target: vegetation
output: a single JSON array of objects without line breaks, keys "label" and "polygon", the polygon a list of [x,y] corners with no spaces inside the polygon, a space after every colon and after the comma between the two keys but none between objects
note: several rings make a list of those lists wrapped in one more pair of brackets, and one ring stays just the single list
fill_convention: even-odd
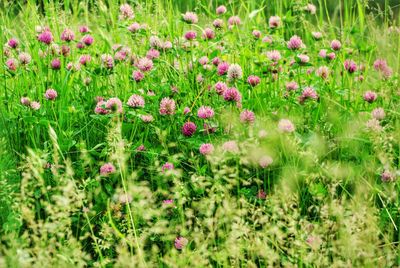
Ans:
[{"label": "vegetation", "polygon": [[400,215],[399,181],[400,151],[399,73],[400,69],[400,30],[396,3],[360,0],[322,0],[311,2],[303,0],[243,1],[90,1],[66,0],[60,1],[1,1],[0,21],[2,49],[0,83],[0,267],[304,267],[399,267]]}]

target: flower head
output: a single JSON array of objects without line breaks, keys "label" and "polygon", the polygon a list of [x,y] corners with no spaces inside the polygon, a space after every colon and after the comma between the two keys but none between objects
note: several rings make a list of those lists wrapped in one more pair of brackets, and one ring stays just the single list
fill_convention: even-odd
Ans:
[{"label": "flower head", "polygon": [[73,41],[75,39],[75,35],[73,31],[71,29],[67,28],[62,32],[61,36],[61,40],[68,42]]},{"label": "flower head", "polygon": [[280,26],[281,24],[281,18],[278,16],[271,16],[269,19],[269,27],[272,28],[276,28]]},{"label": "flower head", "polygon": [[377,98],[377,94],[375,92],[371,91],[367,91],[367,93],[366,91],[363,97],[366,102],[370,103],[374,102]]},{"label": "flower head", "polygon": [[240,120],[242,123],[246,123],[251,124],[255,121],[255,116],[254,112],[253,112],[249,110],[243,110],[240,115]]},{"label": "flower head", "polygon": [[188,240],[185,238],[180,236],[176,238],[174,242],[174,245],[176,249],[181,250],[188,244]]},{"label": "flower head", "polygon": [[227,77],[231,80],[237,79],[241,79],[243,75],[242,68],[237,64],[233,64],[229,66],[227,73]]},{"label": "flower head", "polygon": [[224,5],[220,5],[222,6],[218,6],[216,9],[216,14],[219,15],[226,13],[227,9]]},{"label": "flower head", "polygon": [[46,90],[45,94],[45,98],[48,100],[54,100],[56,99],[58,95],[56,90],[52,89],[47,89],[49,90]]},{"label": "flower head", "polygon": [[174,100],[167,97],[166,97],[162,99],[160,103],[159,113],[162,115],[171,115],[175,114],[175,102]]},{"label": "flower head", "polygon": [[296,35],[295,35],[291,37],[287,45],[288,48],[292,50],[296,50],[301,48],[305,46],[304,45],[302,39]]},{"label": "flower head", "polygon": [[217,67],[217,71],[218,75],[223,75],[227,73],[229,68],[229,64],[226,62],[223,62],[219,63]]},{"label": "flower head", "polygon": [[197,114],[199,118],[206,119],[212,118],[214,115],[214,111],[211,107],[207,106],[202,106],[198,109],[198,113]]},{"label": "flower head", "polygon": [[108,99],[106,102],[105,107],[111,111],[119,113],[121,113],[123,112],[122,103],[120,99],[116,97],[115,97]]},{"label": "flower head", "polygon": [[253,87],[257,86],[260,82],[260,78],[259,77],[254,75],[250,75],[247,80],[247,81],[249,84],[250,85]]},{"label": "flower head", "polygon": [[127,4],[122,4],[120,7],[120,13],[119,17],[121,20],[128,19],[133,19],[134,17],[134,13],[132,8],[129,4],[125,3]]},{"label": "flower head", "polygon": [[100,168],[100,175],[105,176],[106,176],[115,172],[116,170],[116,169],[112,163],[107,163],[103,165]]},{"label": "flower head", "polygon": [[223,96],[226,101],[231,101],[240,102],[242,97],[241,96],[240,92],[235,88],[228,88],[230,89],[226,89],[223,93]]},{"label": "flower head", "polygon": [[331,43],[331,48],[336,51],[340,50],[342,45],[341,46],[341,42],[338,40],[333,40]]},{"label": "flower head", "polygon": [[199,151],[202,155],[207,155],[212,154],[214,150],[214,146],[213,145],[209,143],[205,143],[200,146]]},{"label": "flower head", "polygon": [[286,119],[281,119],[278,124],[278,129],[283,132],[290,133],[295,131],[295,127],[294,125],[290,120]]},{"label": "flower head", "polygon": [[135,108],[141,107],[142,109],[145,105],[145,101],[143,97],[139,95],[134,94],[130,96],[127,103],[128,106]]},{"label": "flower head", "polygon": [[53,37],[52,33],[48,30],[46,30],[42,32],[37,36],[39,37],[37,37],[39,41],[47,45],[51,44],[52,40],[53,42]]},{"label": "flower head", "polygon": [[193,122],[187,122],[183,125],[182,130],[182,134],[185,136],[189,137],[193,135],[196,131],[197,127]]},{"label": "flower head", "polygon": [[198,21],[198,17],[196,13],[192,12],[186,12],[186,13],[182,15],[184,21],[191,24],[196,24]]}]

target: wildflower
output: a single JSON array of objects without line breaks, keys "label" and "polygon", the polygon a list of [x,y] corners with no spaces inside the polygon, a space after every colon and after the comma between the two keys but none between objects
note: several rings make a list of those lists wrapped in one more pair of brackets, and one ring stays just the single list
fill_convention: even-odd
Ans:
[{"label": "wildflower", "polygon": [[210,40],[215,38],[215,34],[213,30],[210,28],[205,28],[203,32],[203,36],[202,34],[203,39],[205,39]]},{"label": "wildflower", "polygon": [[386,60],[382,59],[378,59],[374,61],[373,65],[374,69],[378,71],[382,71],[386,69],[388,65],[387,64]]},{"label": "wildflower", "polygon": [[266,195],[267,196],[264,190],[259,190],[259,191],[256,196],[258,199],[266,199]]},{"label": "wildflower", "polygon": [[106,102],[103,100],[101,100],[97,102],[95,109],[95,113],[98,114],[108,114],[109,112],[109,111],[106,107]]},{"label": "wildflower", "polygon": [[165,199],[167,200],[163,200],[162,203],[164,206],[172,206],[174,201],[172,200],[174,199]]},{"label": "wildflower", "polygon": [[181,250],[188,244],[188,240],[185,238],[180,236],[176,238],[174,242],[174,245],[176,249]]},{"label": "wildflower", "polygon": [[198,18],[197,14],[196,14],[193,12],[186,12],[186,13],[182,15],[184,21],[191,24],[196,24],[198,22]]},{"label": "wildflower", "polygon": [[258,30],[254,30],[253,29],[252,34],[256,39],[259,39],[261,36],[261,32]]},{"label": "wildflower", "polygon": [[293,81],[289,82],[287,82],[286,85],[286,89],[289,91],[294,91],[298,89],[299,88],[299,84],[298,86],[297,82]]},{"label": "wildflower", "polygon": [[230,89],[226,89],[223,93],[223,96],[226,101],[231,101],[240,102],[241,100],[241,95],[239,91],[235,88],[228,88]]},{"label": "wildflower", "polygon": [[120,13],[119,17],[121,20],[128,19],[133,19],[134,17],[134,13],[132,8],[129,4],[125,3],[127,4],[122,4],[120,7]]},{"label": "wildflower", "polygon": [[311,33],[314,39],[319,40],[322,38],[322,33],[320,32],[313,32]]},{"label": "wildflower", "polygon": [[224,82],[217,82],[214,86],[214,88],[218,95],[223,95],[223,94],[225,91],[226,89],[227,91],[228,87]]},{"label": "wildflower", "polygon": [[319,51],[319,56],[322,58],[326,58],[327,56],[327,50],[325,49],[323,49]]},{"label": "wildflower", "polygon": [[266,54],[269,60],[276,62],[280,60],[281,59],[281,55],[279,51],[275,50],[271,50],[273,51],[268,51]]},{"label": "wildflower", "polygon": [[139,95],[134,94],[130,96],[127,103],[128,106],[135,108],[141,107],[142,109],[145,105],[145,101],[143,97]]},{"label": "wildflower", "polygon": [[381,175],[381,178],[382,182],[390,182],[395,180],[395,174],[394,174],[388,170],[384,170]]},{"label": "wildflower", "polygon": [[141,29],[141,25],[139,23],[135,22],[133,23],[127,27],[128,31],[132,32],[133,33],[134,33],[140,30]]},{"label": "wildflower", "polygon": [[88,27],[88,26],[83,25],[79,27],[79,32],[82,33],[86,33],[90,31]]},{"label": "wildflower", "polygon": [[308,63],[310,59],[308,55],[302,54],[298,54],[297,56],[300,61],[300,63]]},{"label": "wildflower", "polygon": [[174,167],[173,163],[167,162],[162,166],[162,171],[165,172],[169,170],[173,170],[174,168]]},{"label": "wildflower", "polygon": [[51,89],[46,90],[45,94],[45,98],[48,100],[54,100],[56,99],[58,95],[56,90],[49,88]]},{"label": "wildflower", "polygon": [[57,57],[55,60],[54,58],[51,62],[51,68],[54,70],[59,70],[61,67],[61,62]]},{"label": "wildflower", "polygon": [[237,16],[233,16],[228,19],[228,24],[232,26],[236,25],[240,25],[241,23],[241,19]]},{"label": "wildflower", "polygon": [[31,59],[31,55],[25,52],[21,52],[18,56],[18,58],[21,64],[22,64],[26,65],[30,63],[32,58]]},{"label": "wildflower", "polygon": [[6,64],[7,68],[12,71],[15,71],[17,68],[17,61],[13,58],[9,58],[8,60],[7,58]]},{"label": "wildflower", "polygon": [[171,115],[175,114],[175,102],[174,100],[167,97],[166,97],[162,99],[160,103],[159,113],[162,115]]},{"label": "wildflower", "polygon": [[217,70],[218,75],[223,75],[227,73],[229,68],[229,64],[227,62],[223,62],[219,64],[218,63]]},{"label": "wildflower", "polygon": [[273,159],[269,156],[262,156],[259,160],[259,162],[258,162],[261,168],[266,168],[272,164],[273,163]]},{"label": "wildflower", "polygon": [[121,113],[123,112],[122,103],[120,99],[116,97],[108,99],[105,105],[106,108],[114,112]]},{"label": "wildflower", "polygon": [[316,12],[316,6],[313,4],[309,3],[305,8],[305,10],[309,12],[310,14],[314,15]]},{"label": "wildflower", "polygon": [[341,42],[338,40],[333,40],[331,43],[331,48],[336,51],[340,50],[342,45],[341,46]]},{"label": "wildflower", "polygon": [[295,50],[299,49],[303,47],[304,47],[304,45],[301,39],[301,38],[296,35],[295,35],[291,37],[287,45],[288,49]]},{"label": "wildflower", "polygon": [[239,152],[239,148],[236,142],[237,141],[232,140],[230,141],[228,141],[223,144],[222,147],[224,151],[232,153],[237,153]]},{"label": "wildflower", "polygon": [[202,57],[197,61],[202,65],[206,65],[207,64],[209,60],[207,56],[204,56]]},{"label": "wildflower", "polygon": [[281,24],[281,18],[278,16],[271,16],[269,19],[269,27],[272,28],[276,28],[280,26]]},{"label": "wildflower", "polygon": [[85,46],[83,42],[78,42],[77,41],[76,48],[81,49],[83,49]]},{"label": "wildflower", "polygon": [[140,117],[142,121],[146,123],[150,123],[150,122],[154,121],[154,119],[152,115],[141,115]]},{"label": "wildflower", "polygon": [[184,115],[186,115],[190,113],[191,111],[192,110],[188,107],[185,107],[183,111]]},{"label": "wildflower", "polygon": [[197,34],[195,31],[189,31],[184,34],[184,38],[190,41],[190,40],[194,40],[196,38]]},{"label": "wildflower", "polygon": [[68,57],[70,54],[70,47],[67,45],[62,45],[61,48],[61,53],[64,57]]},{"label": "wildflower", "polygon": [[213,145],[209,143],[205,143],[200,146],[199,151],[202,155],[208,155],[212,154],[214,150],[214,146]]},{"label": "wildflower", "polygon": [[216,9],[216,14],[219,15],[226,13],[227,9],[224,5],[220,5],[222,6],[218,6]]},{"label": "wildflower", "polygon": [[153,67],[153,61],[149,59],[146,57],[140,59],[139,60],[136,65],[142,72],[146,72],[150,71]]},{"label": "wildflower", "polygon": [[114,60],[112,56],[108,54],[105,54],[101,55],[101,64],[104,68],[108,69],[112,69],[114,66]]},{"label": "wildflower", "polygon": [[249,110],[243,110],[240,115],[240,121],[243,123],[247,123],[252,124],[254,122],[255,118],[254,112],[253,112]]},{"label": "wildflower", "polygon": [[106,163],[100,167],[100,175],[105,176],[107,176],[108,175],[116,172],[116,169],[112,163]]},{"label": "wildflower", "polygon": [[157,50],[153,48],[152,48],[147,52],[146,57],[151,60],[154,59],[159,58],[160,54],[161,53]]},{"label": "wildflower", "polygon": [[35,110],[39,110],[41,106],[39,102],[35,101],[32,101],[30,104],[31,109]]},{"label": "wildflower", "polygon": [[15,38],[10,38],[12,39],[8,40],[7,44],[9,47],[14,49],[18,47],[19,43],[19,41]]},{"label": "wildflower", "polygon": [[290,120],[286,119],[281,119],[278,124],[278,129],[283,132],[290,133],[295,131],[295,127],[294,125]]},{"label": "wildflower", "polygon": [[304,103],[307,99],[311,99],[316,100],[318,99],[318,95],[315,90],[311,87],[306,87],[303,91],[301,96],[299,97],[299,101],[300,103]]},{"label": "wildflower", "polygon": [[345,69],[350,73],[354,73],[357,69],[357,66],[355,62],[351,60],[347,59],[346,61],[345,59],[344,65]]},{"label": "wildflower", "polygon": [[211,107],[207,106],[202,106],[198,109],[198,113],[197,114],[199,118],[206,119],[212,118],[214,115],[214,111]]},{"label": "wildflower", "polygon": [[133,71],[132,74],[132,78],[137,82],[139,82],[144,79],[144,74],[142,72],[135,70],[137,71]]},{"label": "wildflower", "polygon": [[62,32],[61,36],[61,40],[64,41],[69,42],[74,40],[75,39],[75,35],[73,31],[71,29],[67,28]]},{"label": "wildflower", "polygon": [[254,75],[250,75],[247,79],[247,81],[249,84],[250,85],[253,87],[257,86],[260,82],[260,78],[259,77]]},{"label": "wildflower", "polygon": [[370,103],[374,102],[377,98],[377,94],[375,92],[371,91],[367,91],[367,93],[366,91],[363,97],[366,102]]},{"label": "wildflower", "polygon": [[85,55],[81,55],[79,59],[79,63],[82,65],[86,66],[91,60],[91,56],[86,54]]},{"label": "wildflower", "polygon": [[274,41],[273,40],[270,36],[265,36],[262,40],[263,43],[267,43],[270,44]]},{"label": "wildflower", "polygon": [[182,132],[184,136],[190,137],[191,136],[196,132],[197,126],[192,122],[187,122],[183,125],[182,130]]},{"label": "wildflower", "polygon": [[83,36],[81,40],[83,44],[86,44],[84,45],[89,46],[93,44],[94,40],[94,38],[90,35],[86,35],[84,36]]},{"label": "wildflower", "polygon": [[385,113],[384,109],[379,107],[380,108],[375,108],[371,113],[372,117],[378,120],[383,120],[385,117]]},{"label": "wildflower", "polygon": [[242,68],[237,64],[233,64],[229,66],[227,73],[227,77],[231,80],[237,79],[241,79],[243,75],[242,70]]},{"label": "wildflower", "polygon": [[329,75],[329,68],[326,66],[323,66],[319,67],[316,71],[316,75],[324,79],[327,79]]},{"label": "wildflower", "polygon": [[224,24],[223,20],[219,19],[215,19],[213,22],[213,26],[218,29],[222,28]]},{"label": "wildflower", "polygon": [[336,54],[334,52],[330,52],[332,53],[327,54],[327,58],[330,60],[334,60],[336,58]]},{"label": "wildflower", "polygon": [[39,41],[47,45],[48,45],[53,41],[53,37],[52,33],[48,30],[46,30],[42,32],[37,36],[39,37],[37,37]]},{"label": "wildflower", "polygon": [[21,97],[20,101],[23,106],[29,106],[30,104],[30,99],[27,97]]}]

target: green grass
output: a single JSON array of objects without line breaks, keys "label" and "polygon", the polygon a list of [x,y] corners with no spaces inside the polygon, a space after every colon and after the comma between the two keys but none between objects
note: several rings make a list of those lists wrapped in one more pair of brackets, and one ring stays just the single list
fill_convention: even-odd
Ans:
[{"label": "green grass", "polygon": [[[119,20],[121,1],[67,0],[60,3],[53,1],[4,1],[0,4],[1,44],[14,37],[20,41],[17,51],[3,46],[1,58],[0,121],[0,266],[17,267],[68,267],[72,266],[129,267],[212,267],[319,266],[391,267],[399,265],[398,251],[400,220],[399,184],[397,180],[400,162],[399,109],[400,34],[396,3],[358,0],[331,1],[325,0],[315,1],[316,15],[305,11],[306,0],[245,1],[129,1],[135,13],[135,19]],[[132,80],[135,59],[146,57],[152,36],[171,41],[173,48],[161,53],[140,83]],[[54,44],[67,45],[59,37],[67,26],[74,31],[76,40],[70,43],[71,51],[67,57],[54,53],[58,49],[38,42],[35,26],[49,26],[54,36]],[[203,56],[241,65],[243,78],[231,80],[217,74],[215,65],[204,68],[197,61]],[[128,60],[119,62],[109,71],[101,65],[101,54],[114,54],[114,44],[120,44],[132,50]],[[216,19],[215,8],[224,3],[229,11],[220,16],[226,23],[213,40],[202,40],[202,31]],[[238,89],[242,95],[241,106],[226,101],[212,89],[218,80]],[[123,102],[123,113],[95,114],[97,96],[107,99],[117,97]],[[25,51],[32,55],[32,62],[13,71],[7,68],[6,61]],[[79,51],[75,46],[84,34],[78,32],[79,25],[88,25],[94,44]],[[165,96],[176,101],[175,115],[159,115],[160,102]],[[330,45],[335,38],[343,44],[333,60],[322,59],[318,54],[322,48],[332,52]],[[66,65],[87,54],[91,55],[92,62],[76,71],[68,71]],[[373,68],[374,60],[383,58],[394,73],[386,78]],[[299,35],[307,47],[294,51],[287,48],[287,41],[294,35]],[[126,103],[132,94],[144,96],[144,108],[131,108]],[[203,120],[196,113],[203,104],[215,110],[215,118]],[[182,22],[182,12],[196,11],[200,22],[194,25]],[[190,137],[182,135],[182,125],[189,120],[197,125],[196,133]],[[255,112],[255,122],[251,124],[240,122],[240,114],[245,109]],[[307,86],[315,89],[319,99],[298,100]],[[295,132],[283,133],[278,126],[283,118],[294,123]],[[265,55],[271,50],[278,50],[283,58],[275,66]],[[40,110],[35,110],[20,103],[21,96],[41,103]],[[214,152],[206,157],[199,153],[199,147],[205,143],[214,144]],[[127,28],[133,21],[148,25],[146,29],[131,34]],[[227,21],[232,14],[241,17],[241,25],[228,30]],[[268,21],[273,14],[281,17],[282,25],[276,29],[269,28]],[[108,175],[100,175],[100,166],[111,162],[116,171]],[[373,122],[371,112],[380,107],[386,112],[384,118]],[[186,42],[181,38],[189,29],[197,32],[196,41]],[[359,68],[353,73],[346,71],[343,64],[351,58]],[[59,95],[54,101],[46,100],[44,93],[49,88],[55,89]],[[174,241],[180,235],[189,241],[181,250],[175,248]],[[375,91],[378,97],[370,104],[362,98],[367,91]],[[260,85],[253,87],[246,80],[251,74],[261,78]],[[226,141],[236,141],[238,152],[226,152]],[[61,60],[61,70],[52,70],[49,66],[54,57]],[[330,71],[326,80],[316,74],[322,65]],[[286,91],[286,82],[298,82],[299,90]],[[303,65],[298,62],[298,54],[307,54],[311,60]],[[387,183],[381,179],[384,170],[391,173],[393,180]],[[204,122],[216,127],[216,133],[206,133]],[[150,114],[155,120],[145,124],[140,117]],[[311,32],[323,32],[323,39],[316,41]],[[166,161],[174,165],[173,170],[163,171]],[[262,38],[255,39],[252,30],[261,30]],[[264,169],[261,162],[266,158],[273,160]],[[274,39],[271,44],[261,41],[266,35]],[[191,114],[183,114],[185,107],[191,107]],[[262,190],[266,195],[265,199],[258,196]],[[162,202],[173,199],[172,206]]]}]

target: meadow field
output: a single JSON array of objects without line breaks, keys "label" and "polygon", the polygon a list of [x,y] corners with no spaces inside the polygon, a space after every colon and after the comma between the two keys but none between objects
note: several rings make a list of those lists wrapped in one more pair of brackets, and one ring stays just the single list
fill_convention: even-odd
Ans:
[{"label": "meadow field", "polygon": [[340,0],[234,0],[226,1],[121,0],[5,1],[0,2],[1,55],[0,64],[0,267],[384,267],[400,267],[400,83],[400,26],[398,1]]}]

